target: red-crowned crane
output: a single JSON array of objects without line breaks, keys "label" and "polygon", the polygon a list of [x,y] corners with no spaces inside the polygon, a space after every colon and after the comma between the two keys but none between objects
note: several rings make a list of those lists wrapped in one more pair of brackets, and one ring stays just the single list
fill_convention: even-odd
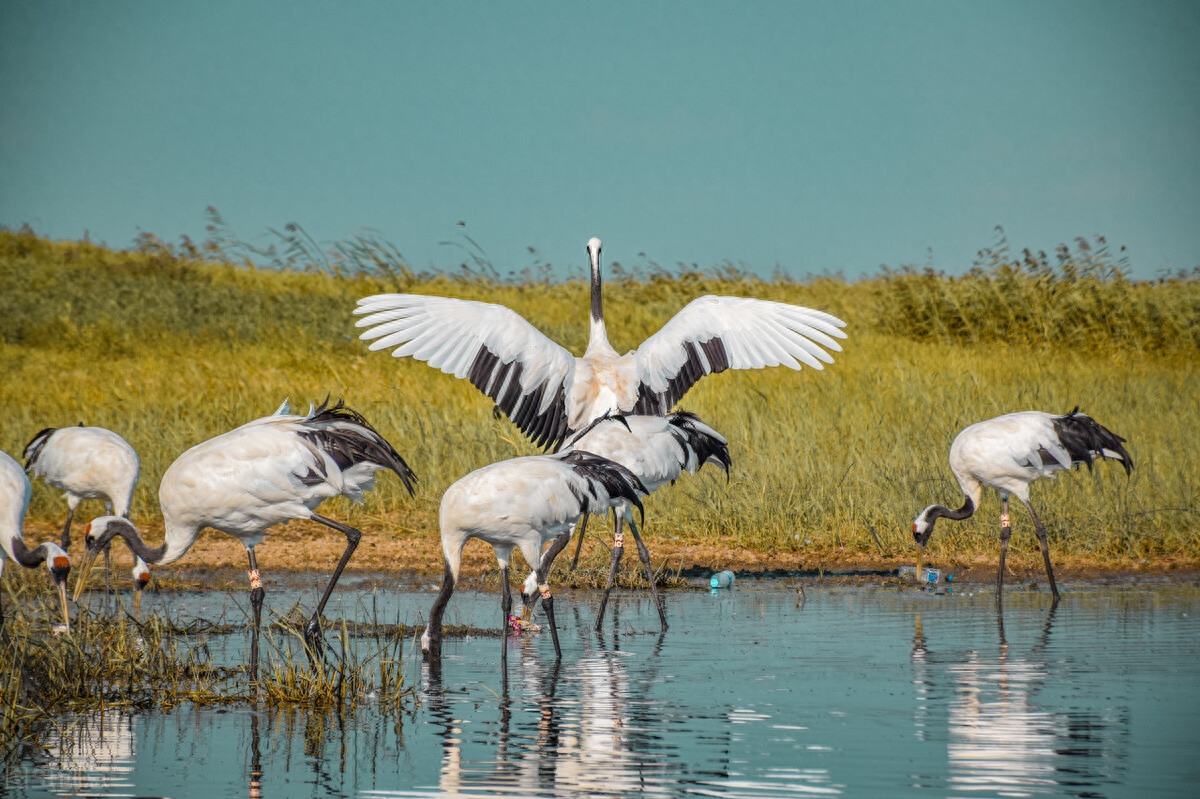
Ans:
[{"label": "red-crowned crane", "polygon": [[[24,449],[26,471],[65,493],[69,510],[62,531],[62,548],[70,550],[72,520],[79,505],[83,500],[96,499],[104,501],[107,514],[128,517],[140,470],[140,460],[135,450],[124,438],[107,428],[81,426],[43,429],[34,436]],[[150,577],[145,562],[135,556],[133,569],[135,607],[140,605],[141,591]],[[108,547],[104,549],[106,586],[111,590]]]},{"label": "red-crowned crane", "polygon": [[493,401],[536,445],[553,450],[567,437],[607,413],[665,415],[702,376],[730,369],[755,369],[782,365],[799,370],[803,364],[819,370],[833,359],[826,350],[839,351],[845,323],[828,313],[779,302],[728,296],[705,296],[692,301],[634,351],[620,356],[609,343],[602,311],[600,239],[592,238],[587,245],[591,271],[590,339],[584,355],[578,359],[510,309],[497,304],[414,294],[381,294],[360,299],[355,314],[366,314],[355,326],[368,328],[361,336],[373,350],[392,348],[394,357],[410,356],[459,378],[466,378]]},{"label": "red-crowned crane", "polygon": [[[59,596],[64,624],[69,632],[70,620],[66,592],[66,583],[70,569],[70,561],[66,552],[55,543],[46,542],[31,550],[25,545],[22,534],[24,521],[32,491],[31,483],[21,465],[6,453],[0,451],[0,562],[0,576],[3,571],[4,562],[10,558],[23,567],[32,568],[45,564]],[[3,629],[3,613],[0,607],[0,629]]]},{"label": "red-crowned crane", "polygon": [[[672,484],[685,472],[693,475],[703,464],[710,463],[728,473],[731,462],[726,439],[691,413],[678,410],[664,417],[654,416],[601,417],[566,442],[564,449],[584,450],[617,462],[637,476],[650,494],[668,483]],[[632,532],[663,630],[667,629],[665,609],[656,588],[648,551],[636,525],[628,502],[620,502],[614,509],[614,542],[606,587],[594,627],[600,629],[624,549],[623,523],[627,524]],[[571,568],[576,567],[587,519],[584,515]]]},{"label": "red-crowned crane", "polygon": [[375,473],[383,468],[393,470],[412,494],[416,477],[395,449],[361,415],[339,403],[329,408],[327,401],[305,416],[289,415],[286,402],[275,415],[260,418],[195,446],[176,459],[163,476],[158,493],[165,526],[164,544],[150,549],[127,518],[108,516],[90,522],[87,537],[89,561],[118,534],[140,558],[153,565],[171,564],[184,556],[202,529],[210,527],[238,538],[248,551],[250,595],[253,616],[251,675],[257,676],[258,639],[264,591],[254,552],[272,526],[293,519],[311,519],[346,535],[347,546],[304,632],[311,653],[321,653],[320,621],[326,602],[362,536],[359,530],[313,512],[327,498],[342,495],[357,501],[374,485]]},{"label": "red-crowned crane", "polygon": [[[440,504],[439,522],[444,560],[444,578],[420,644],[432,661],[441,659],[442,619],[461,572],[462,550],[469,539],[478,538],[492,545],[500,570],[503,625],[506,629],[511,620],[512,603],[508,579],[508,568],[512,550],[519,547],[526,562],[536,569],[532,589],[527,585],[522,592],[525,608],[532,609],[532,602],[524,591],[537,590],[543,602],[557,658],[562,658],[554,617],[553,597],[546,577],[555,556],[568,543],[575,521],[584,513],[603,513],[623,500],[641,509],[639,494],[647,493],[638,478],[622,465],[579,449],[567,453],[519,457],[494,463],[469,473],[446,489]],[[543,555],[542,546],[546,541],[553,542]]]},{"label": "red-crowned crane", "polygon": [[1001,532],[999,567],[997,577],[997,602],[1002,597],[1005,561],[1011,530],[1008,506],[1009,495],[1015,496],[1025,505],[1034,523],[1044,560],[1047,576],[1056,602],[1059,596],[1051,564],[1046,531],[1029,500],[1029,485],[1039,477],[1053,477],[1055,472],[1084,464],[1091,470],[1093,460],[1106,458],[1120,461],[1129,475],[1133,467],[1131,458],[1123,445],[1123,439],[1076,409],[1063,416],[1038,411],[1011,413],[970,425],[958,434],[950,447],[949,464],[965,496],[965,503],[957,510],[937,504],[928,506],[916,517],[912,528],[915,541],[924,550],[938,517],[960,520],[970,517],[978,509],[983,487],[990,487],[998,491],[1001,501]]}]

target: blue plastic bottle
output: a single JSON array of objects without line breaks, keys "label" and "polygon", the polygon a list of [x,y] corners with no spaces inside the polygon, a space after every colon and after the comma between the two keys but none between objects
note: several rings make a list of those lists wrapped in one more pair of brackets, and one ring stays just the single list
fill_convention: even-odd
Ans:
[{"label": "blue plastic bottle", "polygon": [[725,570],[714,574],[710,577],[710,586],[713,588],[727,588],[732,586],[735,580],[735,576],[733,571]]}]

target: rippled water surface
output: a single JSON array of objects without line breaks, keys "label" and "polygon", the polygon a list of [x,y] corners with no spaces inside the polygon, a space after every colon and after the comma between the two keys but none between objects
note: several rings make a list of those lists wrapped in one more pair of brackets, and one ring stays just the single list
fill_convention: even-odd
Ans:
[{"label": "rippled water surface", "polygon": [[[938,595],[892,586],[846,588],[812,583],[801,602],[793,581],[741,581],[733,591],[668,593],[670,632],[660,637],[653,607],[636,592],[619,596],[602,635],[591,631],[597,597],[565,590],[557,602],[565,658],[556,668],[549,634],[515,639],[448,639],[440,675],[414,661],[409,675],[421,685],[419,706],[398,718],[368,709],[342,718],[296,711],[194,708],[131,715],[113,710],[64,720],[49,750],[29,756],[3,776],[9,795],[274,796],[809,796],[1120,797],[1195,796],[1200,772],[1200,590],[1191,584],[1130,588],[1068,586],[1056,611],[1046,594],[1013,591],[998,617],[991,592]],[[433,602],[429,592],[357,599],[345,591],[341,612],[351,616],[373,602],[370,613],[412,622]],[[447,622],[489,625],[500,616],[495,594],[456,594]],[[225,595],[156,598],[161,603],[228,604]],[[244,638],[230,635],[229,653],[241,658]],[[501,671],[501,648],[507,651],[507,676]]]}]

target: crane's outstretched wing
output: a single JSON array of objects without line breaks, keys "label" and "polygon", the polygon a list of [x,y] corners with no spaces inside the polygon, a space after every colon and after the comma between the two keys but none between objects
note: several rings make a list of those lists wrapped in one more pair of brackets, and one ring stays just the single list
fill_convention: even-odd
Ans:
[{"label": "crane's outstretched wing", "polygon": [[410,356],[457,377],[467,379],[494,402],[538,447],[556,446],[567,433],[566,392],[574,373],[575,359],[571,353],[545,336],[517,313],[501,305],[466,300],[411,294],[381,294],[360,299],[355,314],[367,314],[355,326],[368,328],[359,338],[371,342],[370,350],[393,348],[394,357]]},{"label": "crane's outstretched wing", "polygon": [[799,306],[758,299],[709,295],[692,301],[638,348],[635,354],[639,384],[635,413],[665,415],[700,378],[729,369],[756,369],[780,365],[799,370],[803,364],[819,370],[834,360],[826,350],[842,351],[835,338],[846,338],[841,320],[827,313]]}]

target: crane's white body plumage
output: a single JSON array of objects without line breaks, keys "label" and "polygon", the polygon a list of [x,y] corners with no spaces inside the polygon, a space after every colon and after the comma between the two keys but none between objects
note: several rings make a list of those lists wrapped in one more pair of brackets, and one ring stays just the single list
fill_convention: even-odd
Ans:
[{"label": "crane's white body plumage", "polygon": [[13,548],[13,542],[22,537],[24,519],[31,497],[32,488],[28,476],[18,463],[5,452],[0,451],[0,544],[3,548],[4,557],[0,559],[0,573],[5,560],[10,559],[16,560]]},{"label": "crane's white body plumage", "polygon": [[72,512],[85,499],[97,499],[105,502],[110,513],[121,516],[128,516],[133,494],[140,472],[140,461],[135,450],[117,433],[101,427],[68,427],[49,431],[44,441],[39,444],[39,437],[35,437],[26,450],[26,458],[32,458],[29,467],[30,473],[64,492]]},{"label": "crane's white body plumage", "polygon": [[535,569],[541,564],[542,546],[571,528],[583,512],[590,508],[603,512],[622,499],[613,500],[601,484],[578,473],[558,455],[536,455],[509,459],[488,465],[470,473],[450,486],[443,495],[439,511],[439,522],[444,556],[456,582],[461,574],[461,554],[466,542],[472,538],[480,538],[492,546],[499,566],[507,569],[513,549],[519,549],[527,563]]},{"label": "crane's white body plumage", "polygon": [[269,527],[292,519],[311,519],[314,510],[325,500],[340,495],[358,501],[374,484],[375,473],[386,465],[364,460],[344,468],[313,437],[350,429],[362,431],[353,421],[278,413],[255,420],[190,448],[172,463],[161,480],[159,497],[165,525],[166,554],[155,563],[170,564],[183,556],[206,526],[237,537],[249,550],[261,543]]},{"label": "crane's white body plumage", "polygon": [[750,298],[706,296],[692,301],[638,348],[621,356],[609,343],[601,309],[600,240],[592,239],[588,245],[592,276],[592,306],[589,344],[583,356],[577,358],[513,311],[497,304],[412,294],[382,294],[360,299],[355,313],[366,315],[356,323],[372,350],[392,349],[394,357],[412,357],[459,378],[469,379],[539,445],[552,446],[606,413],[665,415],[702,376],[730,369],[754,369],[781,366],[799,370],[803,364],[819,370],[833,359],[828,352],[842,350],[836,339],[845,339],[844,322],[827,313],[799,306]]},{"label": "crane's white body plumage", "polygon": [[[567,441],[563,451],[578,449],[596,454],[620,464],[640,479],[648,494],[676,480],[684,473],[694,474],[704,463],[710,463],[728,472],[730,460],[726,439],[694,415],[686,412],[674,412],[665,417],[641,415],[599,419]],[[622,500],[615,505],[614,528],[614,543],[609,575],[596,622],[599,630],[624,549],[622,522],[628,525],[634,536],[647,580],[665,631],[667,625],[665,611],[656,588],[648,551],[634,522],[630,503]],[[572,567],[577,563],[583,535],[582,528]]]}]

